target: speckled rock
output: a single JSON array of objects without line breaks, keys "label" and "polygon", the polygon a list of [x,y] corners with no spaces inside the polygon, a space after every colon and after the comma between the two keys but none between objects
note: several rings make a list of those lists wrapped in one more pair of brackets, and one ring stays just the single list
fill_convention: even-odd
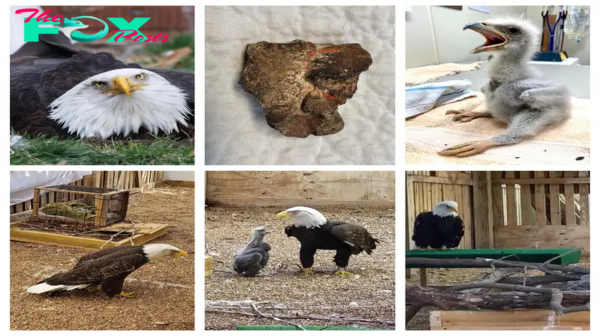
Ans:
[{"label": "speckled rock", "polygon": [[367,70],[372,63],[371,55],[358,44],[316,44],[298,39],[288,43],[275,43],[263,42],[247,45],[246,62],[241,78],[240,83],[245,91],[251,94],[262,104],[268,124],[286,136],[303,138],[312,134],[318,136],[333,134],[343,130],[344,122],[336,108],[351,98],[356,91],[360,73]]}]

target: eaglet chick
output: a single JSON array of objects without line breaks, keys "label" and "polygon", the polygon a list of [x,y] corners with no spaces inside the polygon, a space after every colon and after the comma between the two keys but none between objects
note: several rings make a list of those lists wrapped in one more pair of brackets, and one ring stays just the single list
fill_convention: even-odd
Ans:
[{"label": "eaglet chick", "polygon": [[471,53],[492,52],[493,56],[489,65],[489,81],[482,89],[485,96],[488,110],[484,112],[462,111],[451,110],[446,114],[454,114],[453,121],[467,122],[480,117],[496,118],[506,123],[509,127],[505,133],[488,140],[469,142],[450,147],[438,153],[443,156],[465,157],[481,153],[492,147],[517,144],[527,138],[535,136],[549,126],[561,123],[570,118],[571,102],[571,95],[567,87],[561,84],[542,78],[529,63],[536,51],[539,41],[540,33],[539,29],[526,20],[514,18],[502,18],[470,23],[462,29],[470,29],[479,33],[485,37],[485,43],[471,51]]},{"label": "eaglet chick", "polygon": [[270,245],[263,241],[265,237],[269,232],[263,227],[258,227],[251,230],[252,240],[247,245],[247,246],[235,255],[233,261],[233,268],[238,275],[249,277],[254,277],[267,265],[269,258],[269,251],[272,249]]}]

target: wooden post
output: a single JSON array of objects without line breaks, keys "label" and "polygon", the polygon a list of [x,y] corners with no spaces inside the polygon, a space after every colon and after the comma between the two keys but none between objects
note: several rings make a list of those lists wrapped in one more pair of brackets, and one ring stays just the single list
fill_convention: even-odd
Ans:
[{"label": "wooden post", "polygon": [[32,217],[38,217],[39,206],[40,198],[40,191],[38,188],[34,188],[33,205]]},{"label": "wooden post", "polygon": [[96,226],[101,227],[106,226],[106,222],[108,210],[107,197],[103,195],[99,195],[97,196],[96,197],[96,211],[95,224]]},{"label": "wooden post", "polygon": [[493,218],[492,201],[491,172],[477,171],[472,171],[473,183],[473,208],[474,218],[473,218],[475,237],[475,247],[476,249],[493,247],[493,225]]},{"label": "wooden post", "polygon": [[427,286],[427,269],[425,268],[420,268],[420,286],[425,287]]},{"label": "wooden post", "polygon": [[[579,186],[580,196],[579,203],[580,201],[580,225],[585,226],[589,225],[589,198],[590,186],[584,183]],[[579,177],[590,177],[590,172],[588,171],[579,171]]]},{"label": "wooden post", "polygon": [[[406,179],[405,198],[406,212],[405,216],[406,218],[405,229],[406,233],[405,240],[405,248],[407,251],[410,250],[410,243],[412,235],[414,222],[415,218],[414,201],[414,189],[413,187],[414,183],[411,175],[409,175],[409,172],[406,172],[405,179]],[[412,269],[406,269],[405,276],[409,279],[412,275]]]}]

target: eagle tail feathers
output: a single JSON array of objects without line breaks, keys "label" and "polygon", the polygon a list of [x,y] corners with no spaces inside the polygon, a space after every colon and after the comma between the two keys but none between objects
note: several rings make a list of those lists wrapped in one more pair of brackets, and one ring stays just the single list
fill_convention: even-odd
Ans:
[{"label": "eagle tail feathers", "polygon": [[59,291],[67,291],[77,289],[84,288],[88,286],[88,284],[76,285],[51,285],[45,282],[42,282],[28,288],[27,291],[28,293],[39,294],[50,292]]}]

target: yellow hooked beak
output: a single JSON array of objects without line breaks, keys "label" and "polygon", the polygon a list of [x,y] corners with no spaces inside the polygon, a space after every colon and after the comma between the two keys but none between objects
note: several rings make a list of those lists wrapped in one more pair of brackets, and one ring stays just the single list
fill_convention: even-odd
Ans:
[{"label": "yellow hooked beak", "polygon": [[136,84],[132,85],[130,79],[124,76],[117,76],[112,79],[113,83],[113,88],[106,91],[103,93],[110,93],[117,94],[124,93],[130,96],[132,92],[137,90],[142,87],[149,84]]},{"label": "yellow hooked beak", "polygon": [[453,212],[456,212],[458,214],[459,213],[457,208],[453,208],[451,209],[455,211]]},{"label": "yellow hooked beak", "polygon": [[123,92],[129,96],[131,96],[131,89],[129,81],[129,79],[123,76],[118,76],[114,78],[113,79],[113,83],[115,88]]},{"label": "yellow hooked beak", "polygon": [[285,211],[283,211],[279,213],[276,216],[276,218],[280,218],[289,217],[289,214]]},{"label": "yellow hooked beak", "polygon": [[185,257],[189,256],[187,252],[183,251],[176,251],[176,254],[175,252],[174,257]]}]

